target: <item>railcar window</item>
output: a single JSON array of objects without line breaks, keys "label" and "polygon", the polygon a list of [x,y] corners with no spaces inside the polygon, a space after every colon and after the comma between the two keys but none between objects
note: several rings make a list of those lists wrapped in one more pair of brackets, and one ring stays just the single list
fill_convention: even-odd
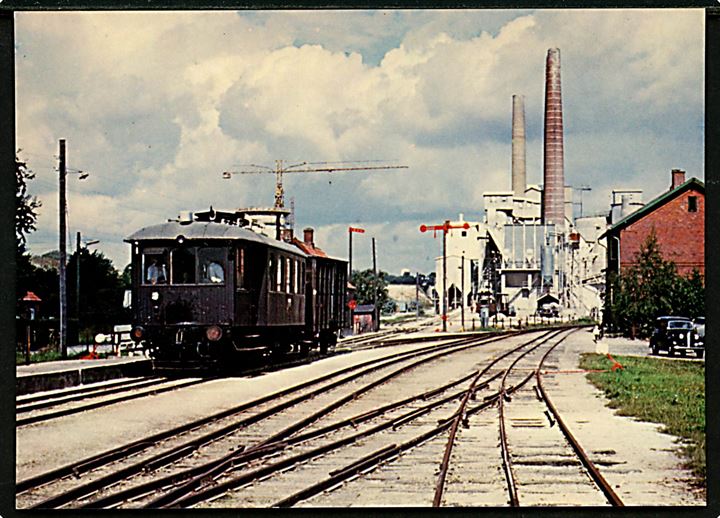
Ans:
[{"label": "railcar window", "polygon": [[207,284],[224,284],[225,280],[225,265],[226,249],[217,247],[210,247],[206,248],[198,248],[197,256],[199,267],[199,273],[200,283]]},{"label": "railcar window", "polygon": [[174,284],[192,284],[196,283],[196,277],[195,250],[190,248],[179,248],[171,251],[171,282]]},{"label": "railcar window", "polygon": [[285,293],[292,293],[291,288],[291,279],[292,275],[291,268],[291,258],[285,258],[285,266],[284,277]]},{"label": "railcar window", "polygon": [[244,248],[238,248],[236,251],[236,281],[238,289],[245,289],[245,259]]},{"label": "railcar window", "polygon": [[268,289],[272,291],[276,291],[275,284],[277,282],[274,278],[278,275],[275,271],[277,268],[277,262],[275,258],[275,254],[270,254],[270,261],[268,264]]},{"label": "railcar window", "polygon": [[167,250],[162,248],[147,248],[143,250],[142,259],[142,270],[143,274],[142,281],[143,284],[165,284],[168,282],[167,259]]}]

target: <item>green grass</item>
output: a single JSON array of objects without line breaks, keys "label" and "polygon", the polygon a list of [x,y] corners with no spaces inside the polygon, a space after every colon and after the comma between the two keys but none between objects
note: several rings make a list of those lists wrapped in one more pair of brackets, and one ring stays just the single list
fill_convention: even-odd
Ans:
[{"label": "green grass", "polygon": [[584,369],[606,369],[603,373],[588,373],[587,377],[595,386],[602,390],[610,401],[609,406],[618,410],[619,415],[632,416],[643,421],[664,424],[664,431],[682,439],[680,450],[685,459],[685,466],[693,471],[698,486],[706,487],[705,390],[705,371],[703,362],[670,361],[662,359],[618,356],[614,358],[625,368],[614,372],[609,370],[612,364],[606,356],[586,353],[582,355],[580,367]]}]

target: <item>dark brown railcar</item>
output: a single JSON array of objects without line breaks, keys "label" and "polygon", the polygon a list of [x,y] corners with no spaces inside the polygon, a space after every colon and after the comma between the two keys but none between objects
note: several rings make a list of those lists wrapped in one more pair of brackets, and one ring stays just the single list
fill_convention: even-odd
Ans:
[{"label": "dark brown railcar", "polygon": [[305,295],[302,282],[307,256],[298,248],[239,226],[220,223],[191,221],[186,223],[171,222],[142,229],[125,239],[132,244],[134,328],[132,334],[136,340],[145,340],[153,356],[158,359],[190,363],[196,361],[222,361],[240,352],[284,350],[308,340],[305,318]]}]

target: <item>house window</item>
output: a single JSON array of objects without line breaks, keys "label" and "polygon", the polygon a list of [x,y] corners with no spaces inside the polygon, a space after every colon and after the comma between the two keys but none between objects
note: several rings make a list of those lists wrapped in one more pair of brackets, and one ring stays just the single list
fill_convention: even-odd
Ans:
[{"label": "house window", "polygon": [[689,196],[688,199],[688,212],[697,212],[697,197],[695,196]]}]

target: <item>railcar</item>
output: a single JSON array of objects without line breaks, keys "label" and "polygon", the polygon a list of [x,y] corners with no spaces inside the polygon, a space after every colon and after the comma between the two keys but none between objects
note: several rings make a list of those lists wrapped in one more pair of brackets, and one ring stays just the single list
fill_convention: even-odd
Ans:
[{"label": "railcar", "polygon": [[132,302],[134,321],[131,336],[137,342],[143,342],[150,355],[160,365],[182,367],[237,367],[254,357],[296,352],[305,355],[313,347],[325,352],[337,341],[337,333],[343,324],[347,275],[347,262],[327,256],[312,244],[293,239],[273,239],[244,224],[242,219],[226,222],[191,219],[172,221],[142,229],[127,237],[132,249]]}]

